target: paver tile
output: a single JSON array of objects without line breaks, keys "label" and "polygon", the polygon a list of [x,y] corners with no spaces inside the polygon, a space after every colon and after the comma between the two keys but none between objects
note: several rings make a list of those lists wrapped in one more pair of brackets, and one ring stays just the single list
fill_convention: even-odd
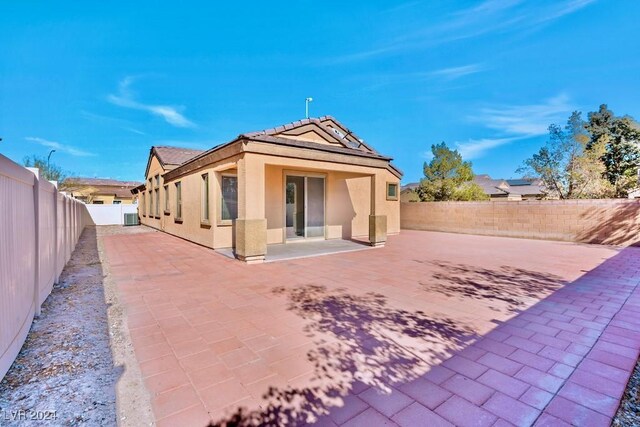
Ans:
[{"label": "paver tile", "polygon": [[471,403],[458,396],[453,396],[437,408],[435,412],[456,425],[461,427],[470,426],[490,426],[497,420],[496,416],[478,406]]},{"label": "paver tile", "polygon": [[530,384],[521,380],[494,370],[489,370],[480,377],[479,376],[478,381],[500,392],[516,398],[520,397],[529,387]]},{"label": "paver tile", "polygon": [[397,424],[403,427],[413,427],[423,425],[437,427],[453,427],[454,425],[429,409],[414,401],[414,403],[402,410],[391,419],[397,423]]},{"label": "paver tile", "polygon": [[491,397],[482,407],[496,415],[507,420],[515,425],[532,425],[538,416],[539,414],[539,410],[499,392]]},{"label": "paver tile", "polygon": [[388,417],[391,417],[415,401],[415,400],[396,389],[391,389],[391,393],[387,394],[374,387],[372,387],[357,395],[359,397],[377,411]]},{"label": "paver tile", "polygon": [[448,399],[452,394],[452,393],[437,385],[425,379],[420,378],[408,383],[400,385],[399,389],[406,394],[410,396],[418,402],[430,409],[434,409]]},{"label": "paver tile", "polygon": [[492,388],[458,374],[457,374],[441,384],[442,387],[455,394],[477,405],[481,405],[496,391]]},{"label": "paver tile", "polygon": [[[333,402],[317,425],[509,425],[561,425],[565,423],[608,425],[640,348],[640,294],[629,277],[640,274],[639,250],[527,240],[406,231],[391,237],[382,249],[249,266],[219,255],[207,249],[159,232],[105,238],[108,259],[118,259],[112,273],[127,313],[133,345],[147,389],[151,392],[157,425],[169,425],[183,419],[200,423],[210,416],[217,420],[226,420],[242,406],[259,423],[276,404],[281,414],[300,407],[306,400]],[[393,385],[390,396],[379,393],[381,384]],[[158,263],[158,247],[170,262]],[[345,406],[334,406],[343,394]]]}]

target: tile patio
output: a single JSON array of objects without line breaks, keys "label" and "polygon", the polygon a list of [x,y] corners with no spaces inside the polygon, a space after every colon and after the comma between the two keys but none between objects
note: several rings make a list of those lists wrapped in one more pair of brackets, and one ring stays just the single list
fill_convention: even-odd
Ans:
[{"label": "tile patio", "polygon": [[162,232],[105,237],[106,252],[120,297],[126,307],[128,324],[158,425],[206,425],[209,421],[242,425],[315,422],[319,425],[609,425],[640,349],[640,249],[411,231],[391,237],[385,248],[249,266]]}]

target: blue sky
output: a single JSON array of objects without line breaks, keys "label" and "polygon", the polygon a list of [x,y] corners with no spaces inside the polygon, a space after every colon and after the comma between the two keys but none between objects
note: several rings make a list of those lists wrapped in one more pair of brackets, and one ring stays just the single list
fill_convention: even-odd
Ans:
[{"label": "blue sky", "polygon": [[640,38],[637,33],[638,0],[565,0],[409,1],[323,2],[299,0],[287,2],[167,2],[151,1],[69,2],[2,1],[0,14],[0,153],[18,161],[31,154],[46,155],[51,148],[57,148],[51,160],[76,175],[142,180],[150,145],[174,145],[204,149],[233,138],[239,133],[266,128],[303,118],[305,97],[312,96],[311,116],[334,115],[385,155],[390,155],[405,173],[404,182],[419,180],[431,144],[445,141],[473,162],[475,172],[506,178],[516,176],[515,169],[544,142],[548,124],[564,123],[572,110],[592,111],[605,102],[615,112],[640,118]]}]

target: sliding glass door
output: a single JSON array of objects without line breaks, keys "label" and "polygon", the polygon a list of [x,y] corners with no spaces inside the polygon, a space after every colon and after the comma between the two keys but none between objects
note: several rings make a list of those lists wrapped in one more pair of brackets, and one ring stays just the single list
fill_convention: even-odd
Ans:
[{"label": "sliding glass door", "polygon": [[323,238],[325,234],[325,177],[294,175],[286,175],[285,196],[285,211],[286,239],[291,240],[309,238]]}]

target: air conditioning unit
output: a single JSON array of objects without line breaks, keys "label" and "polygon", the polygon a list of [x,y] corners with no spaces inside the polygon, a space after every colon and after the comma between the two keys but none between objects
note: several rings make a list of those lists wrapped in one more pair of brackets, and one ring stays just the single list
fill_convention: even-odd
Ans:
[{"label": "air conditioning unit", "polygon": [[124,225],[127,226],[139,225],[139,221],[138,214],[136,213],[125,213],[124,216]]}]

